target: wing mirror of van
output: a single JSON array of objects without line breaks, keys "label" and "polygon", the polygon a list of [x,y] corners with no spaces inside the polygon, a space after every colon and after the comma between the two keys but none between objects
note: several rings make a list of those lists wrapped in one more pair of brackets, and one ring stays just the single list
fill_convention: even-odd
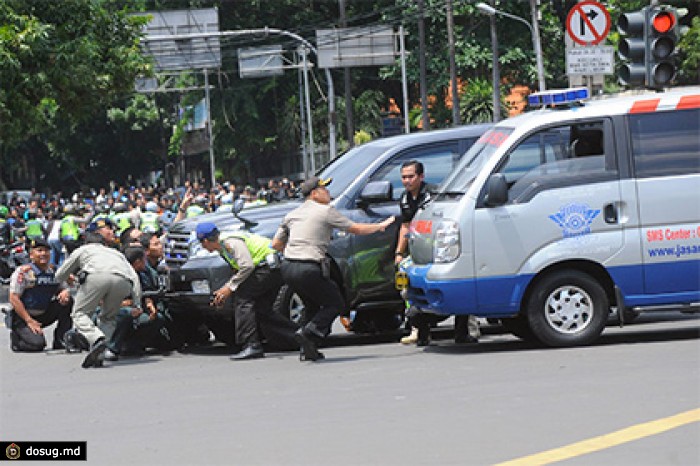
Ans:
[{"label": "wing mirror of van", "polygon": [[486,192],[484,200],[485,205],[489,207],[494,207],[504,205],[508,199],[508,185],[504,174],[500,173],[496,173],[491,175],[487,181]]},{"label": "wing mirror of van", "polygon": [[258,222],[251,221],[239,215],[243,209],[245,204],[244,200],[238,197],[234,202],[232,209],[233,216],[243,223],[244,223],[244,228],[248,230],[258,225]]},{"label": "wing mirror of van", "polygon": [[385,180],[373,181],[368,183],[361,191],[358,203],[366,205],[387,202],[391,202],[393,199],[393,186],[389,181]]}]

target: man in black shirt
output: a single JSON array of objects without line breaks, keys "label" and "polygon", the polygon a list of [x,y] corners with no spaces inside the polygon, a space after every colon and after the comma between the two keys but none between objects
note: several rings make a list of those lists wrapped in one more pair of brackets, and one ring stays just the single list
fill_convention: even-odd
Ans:
[{"label": "man in black shirt", "polygon": [[[395,256],[395,264],[397,265],[408,255],[408,238],[410,223],[421,206],[429,202],[431,198],[431,191],[435,190],[434,186],[425,183],[424,167],[422,163],[416,160],[411,160],[403,164],[401,168],[401,179],[405,189],[400,199],[401,223]],[[411,344],[415,343],[422,347],[430,343],[430,326],[444,320],[445,317],[421,312],[420,309],[411,306],[407,313],[408,319],[412,327],[411,334],[401,339],[402,344]],[[459,343],[475,343],[478,338],[479,331],[476,319],[472,316],[455,316],[455,341]]]}]

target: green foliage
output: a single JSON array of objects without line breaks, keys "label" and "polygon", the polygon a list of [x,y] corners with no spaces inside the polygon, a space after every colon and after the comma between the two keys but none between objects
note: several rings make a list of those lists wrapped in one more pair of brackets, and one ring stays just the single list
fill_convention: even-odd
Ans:
[{"label": "green foliage", "polygon": [[355,132],[353,139],[356,146],[366,143],[372,140],[372,135],[366,131],[362,130],[359,130]]},{"label": "green foliage", "polygon": [[[460,98],[460,114],[462,119],[465,124],[474,123],[483,123],[493,121],[493,87],[491,83],[484,79],[474,79],[469,82],[464,92]],[[502,108],[499,114],[504,115]]]},{"label": "green foliage", "polygon": [[0,140],[8,147],[14,146],[31,136],[42,134],[59,119],[75,124],[82,122],[94,115],[95,111],[125,92],[131,92],[135,75],[148,72],[148,67],[138,48],[139,28],[145,19],[128,16],[125,11],[112,7],[112,2],[92,0],[66,0],[59,2],[36,0],[6,0],[0,10],[0,58],[1,87],[0,96]]}]

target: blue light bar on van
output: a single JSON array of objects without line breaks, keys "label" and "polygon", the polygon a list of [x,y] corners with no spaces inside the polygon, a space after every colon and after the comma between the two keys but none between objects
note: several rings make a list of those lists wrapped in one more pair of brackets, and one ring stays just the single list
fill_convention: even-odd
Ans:
[{"label": "blue light bar on van", "polygon": [[528,104],[533,107],[542,106],[556,106],[569,104],[579,102],[588,98],[589,96],[588,89],[584,87],[580,87],[578,88],[573,88],[557,90],[552,90],[534,93],[530,94],[528,97]]}]

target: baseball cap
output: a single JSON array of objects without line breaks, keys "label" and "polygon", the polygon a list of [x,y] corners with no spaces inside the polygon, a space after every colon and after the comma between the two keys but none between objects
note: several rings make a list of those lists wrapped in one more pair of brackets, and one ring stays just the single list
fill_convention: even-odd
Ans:
[{"label": "baseball cap", "polygon": [[115,226],[114,222],[108,218],[100,218],[90,223],[86,229],[86,231],[90,232],[94,232],[101,228],[114,228]]},{"label": "baseball cap", "polygon": [[51,249],[49,244],[45,239],[41,238],[35,238],[37,239],[32,239],[27,242],[27,249],[31,250],[32,249],[42,247],[47,249]]},{"label": "baseball cap", "polygon": [[319,187],[324,187],[328,185],[332,182],[332,178],[322,179],[317,176],[313,176],[307,180],[302,183],[301,188],[301,192],[303,196],[307,196],[315,189]]},{"label": "baseball cap", "polygon": [[208,222],[202,222],[197,224],[196,229],[196,235],[198,240],[208,239],[210,237],[216,235],[219,231],[215,224]]}]

